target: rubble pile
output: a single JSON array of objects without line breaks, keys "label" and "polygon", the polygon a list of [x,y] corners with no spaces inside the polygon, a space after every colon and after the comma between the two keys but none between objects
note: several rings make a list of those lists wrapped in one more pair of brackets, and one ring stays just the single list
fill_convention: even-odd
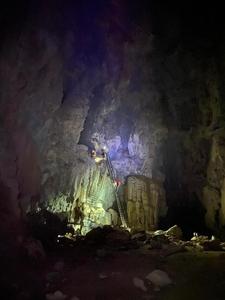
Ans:
[{"label": "rubble pile", "polygon": [[[89,232],[86,236],[75,236],[71,239],[70,235],[70,242],[72,242],[74,246],[79,243],[90,246],[94,248],[121,250],[143,249],[149,251],[154,250],[159,251],[160,255],[165,256],[171,255],[179,252],[190,251],[225,251],[225,243],[221,241],[213,236],[210,239],[208,236],[200,235],[193,233],[193,237],[189,240],[184,240],[181,228],[175,225],[167,230],[160,230],[149,232],[142,231],[136,232],[130,232],[127,230],[120,228],[113,228],[110,226],[106,226],[95,228]],[[68,235],[64,235],[64,240],[68,239]],[[101,256],[100,250],[99,255]]]}]

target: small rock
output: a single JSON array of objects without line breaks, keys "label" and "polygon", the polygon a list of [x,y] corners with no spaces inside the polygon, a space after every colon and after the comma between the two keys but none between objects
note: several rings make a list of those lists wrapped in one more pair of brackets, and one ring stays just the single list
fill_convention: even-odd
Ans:
[{"label": "small rock", "polygon": [[190,252],[194,252],[196,250],[194,246],[193,245],[191,246],[192,245],[188,245],[184,247],[186,251]]},{"label": "small rock", "polygon": [[162,243],[161,242],[156,240],[152,240],[150,244],[149,245],[149,249],[161,249],[162,247]]},{"label": "small rock", "polygon": [[140,289],[141,289],[141,290],[146,292],[147,290],[146,286],[145,285],[143,280],[137,277],[135,277],[134,276],[133,281],[134,286]]},{"label": "small rock", "polygon": [[153,233],[154,236],[163,235],[165,234],[165,231],[161,230],[158,230]]},{"label": "small rock", "polygon": [[124,230],[122,230],[114,229],[114,230],[108,233],[106,237],[106,244],[113,247],[123,246],[125,244],[129,242],[130,238],[130,233],[128,231]]},{"label": "small rock", "polygon": [[168,244],[169,243],[169,239],[168,236],[164,235],[157,235],[153,237],[152,238],[151,242],[153,240],[161,243]]},{"label": "small rock", "polygon": [[152,282],[155,286],[156,287],[162,287],[166,286],[170,284],[172,284],[172,280],[169,277],[167,273],[161,270],[155,269],[157,270],[155,270],[147,275],[146,278],[148,280]]},{"label": "small rock", "polygon": [[[173,243],[172,243],[168,245],[162,245],[164,246],[163,249],[165,251],[164,256],[168,256],[173,254],[186,251],[184,245],[181,244],[181,245]],[[168,247],[165,247],[166,246]]]},{"label": "small rock", "polygon": [[181,228],[176,225],[173,226],[166,231],[166,235],[171,236],[177,239],[181,239],[183,235]]},{"label": "small rock", "polygon": [[99,276],[100,279],[105,279],[109,277],[105,274],[104,273],[100,273]]},{"label": "small rock", "polygon": [[53,293],[46,294],[46,299],[49,300],[63,300],[67,298],[67,295],[64,295],[61,291],[57,290],[59,291],[56,291]]},{"label": "small rock", "polygon": [[201,245],[205,251],[221,251],[222,249],[221,245],[220,244],[220,240],[216,239],[213,240],[205,241],[199,244],[201,244]]},{"label": "small rock", "polygon": [[145,232],[139,232],[134,234],[131,236],[132,241],[133,240],[145,241],[146,240],[146,236]]},{"label": "small rock", "polygon": [[200,252],[204,251],[204,247],[199,243],[195,243],[197,244],[194,244],[195,250],[199,251]]},{"label": "small rock", "polygon": [[220,245],[223,251],[224,249],[225,251],[225,242],[221,242],[223,243],[220,243]]},{"label": "small rock", "polygon": [[208,237],[209,236],[202,236],[204,235],[197,236],[199,235],[194,235],[191,239],[191,241],[198,242],[203,242],[209,240]]}]

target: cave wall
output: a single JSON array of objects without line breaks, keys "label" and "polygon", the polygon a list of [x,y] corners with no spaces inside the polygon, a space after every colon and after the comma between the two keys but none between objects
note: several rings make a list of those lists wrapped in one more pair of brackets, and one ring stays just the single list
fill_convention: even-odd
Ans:
[{"label": "cave wall", "polygon": [[165,196],[165,192],[162,185],[162,182],[154,180],[142,175],[136,175],[134,176],[128,176],[127,179],[124,191],[124,200],[126,204],[127,208],[127,215],[128,225],[131,230],[142,231],[150,232],[156,230],[158,227],[159,218],[166,215],[167,209]]},{"label": "cave wall", "polygon": [[[158,180],[164,184],[168,208],[166,224],[176,222],[182,224],[182,219],[186,219],[191,229],[204,223],[205,218],[208,227],[219,230],[224,224],[224,118],[224,81],[224,46],[221,42],[223,31],[219,26],[217,11],[188,6],[183,9],[173,0],[171,5],[144,0],[140,10],[137,2],[101,1],[68,2],[64,4],[60,1],[33,1],[28,5],[25,0],[26,17],[20,19],[15,11],[3,25],[7,28],[1,32],[0,67],[0,80],[1,90],[0,105],[1,141],[0,164],[2,189],[7,192],[9,211],[17,218],[31,210],[44,208],[67,215],[74,222],[75,207],[89,211],[90,207],[82,208],[88,197],[88,191],[92,185],[93,171],[100,177],[98,184],[105,190],[111,190],[111,185],[90,158],[89,151],[96,140],[99,148],[106,146],[118,178],[123,180],[129,175],[141,175]],[[107,198],[100,219],[107,224],[116,218],[116,211],[107,211],[112,208],[114,199],[112,194],[102,197],[100,191],[97,199]],[[96,210],[87,217],[86,222],[92,222],[96,214]],[[86,191],[81,189],[81,182],[85,182]],[[4,191],[1,201],[6,197]]]},{"label": "cave wall", "polygon": [[[207,41],[207,45],[198,41],[197,45],[192,44],[193,48],[186,52],[182,48],[178,50],[171,56],[167,58],[169,64],[171,59],[176,60],[180,76],[174,78],[170,87],[165,89],[165,84],[161,86],[168,109],[165,113],[169,127],[167,139],[164,146],[164,162],[166,177],[165,183],[167,192],[167,198],[169,209],[169,218],[176,219],[178,223],[185,221],[192,228],[196,228],[200,231],[204,231],[204,220],[207,227],[217,232],[221,231],[224,225],[223,214],[223,180],[224,176],[223,172],[224,160],[224,107],[223,90],[221,83],[223,80],[223,72],[221,72],[220,61],[224,59],[220,51],[225,47],[216,40]],[[164,74],[165,79],[169,80],[168,74]]]}]

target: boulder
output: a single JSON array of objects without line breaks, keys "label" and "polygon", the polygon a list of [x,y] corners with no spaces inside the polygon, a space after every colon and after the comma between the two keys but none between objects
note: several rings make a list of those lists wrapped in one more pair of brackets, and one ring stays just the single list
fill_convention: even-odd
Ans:
[{"label": "boulder", "polygon": [[139,232],[132,235],[131,238],[132,240],[145,241],[146,240],[146,236],[145,232],[141,231],[143,232]]},{"label": "boulder", "polygon": [[121,246],[128,243],[130,240],[130,233],[128,231],[124,230],[122,230],[114,229],[114,230],[108,233],[106,237],[106,244],[110,245],[111,246]]},{"label": "boulder", "polygon": [[146,276],[146,279],[150,281],[153,285],[160,288],[172,284],[172,281],[166,272],[165,272],[161,270],[157,269],[153,271]]},{"label": "boulder", "polygon": [[182,231],[180,227],[176,225],[173,226],[166,231],[166,235],[173,237],[177,239],[181,239],[183,235]]},{"label": "boulder", "polygon": [[165,235],[165,231],[163,230],[158,230],[154,231],[153,235],[155,236],[164,235]]},{"label": "boulder", "polygon": [[145,292],[147,291],[147,289],[145,285],[143,280],[141,278],[135,277],[134,276],[133,281],[134,286],[140,289]]},{"label": "boulder", "polygon": [[105,243],[106,236],[112,231],[113,231],[113,228],[109,226],[105,226],[103,227],[97,227],[88,232],[85,237],[85,242],[87,242],[89,244],[96,244],[101,245]]},{"label": "boulder", "polygon": [[169,243],[169,239],[168,236],[164,235],[156,235],[152,237],[151,242],[154,241],[160,242],[162,244],[168,244]]},{"label": "boulder", "polygon": [[103,227],[98,227],[93,229],[89,232],[87,233],[85,237],[85,241],[90,244],[102,245],[106,245],[114,247],[121,246],[129,242],[130,240],[130,234],[128,231],[120,229],[116,229],[109,226],[105,226]]},{"label": "boulder", "polygon": [[208,236],[200,235],[199,237],[196,233],[191,239],[192,242],[199,243],[203,243],[204,241],[208,241],[209,240]]},{"label": "boulder", "polygon": [[220,241],[216,239],[214,240],[203,241],[203,242],[199,244],[203,247],[203,250],[208,251],[221,251],[222,249],[221,244],[220,246]]},{"label": "boulder", "polygon": [[58,290],[53,293],[50,293],[46,294],[46,299],[49,300],[63,300],[67,298],[67,296],[62,293],[62,292]]}]

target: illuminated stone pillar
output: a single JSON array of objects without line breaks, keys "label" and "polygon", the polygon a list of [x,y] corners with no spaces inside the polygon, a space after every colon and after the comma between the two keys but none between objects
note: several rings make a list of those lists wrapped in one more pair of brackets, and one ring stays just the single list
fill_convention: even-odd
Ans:
[{"label": "illuminated stone pillar", "polygon": [[144,176],[136,175],[138,176],[130,176],[127,178],[125,198],[126,198],[127,204],[128,226],[133,230],[142,230],[149,231],[157,229],[158,225],[158,220],[160,211],[160,207],[164,203],[165,205],[165,197],[163,188],[161,183],[153,180]]}]

